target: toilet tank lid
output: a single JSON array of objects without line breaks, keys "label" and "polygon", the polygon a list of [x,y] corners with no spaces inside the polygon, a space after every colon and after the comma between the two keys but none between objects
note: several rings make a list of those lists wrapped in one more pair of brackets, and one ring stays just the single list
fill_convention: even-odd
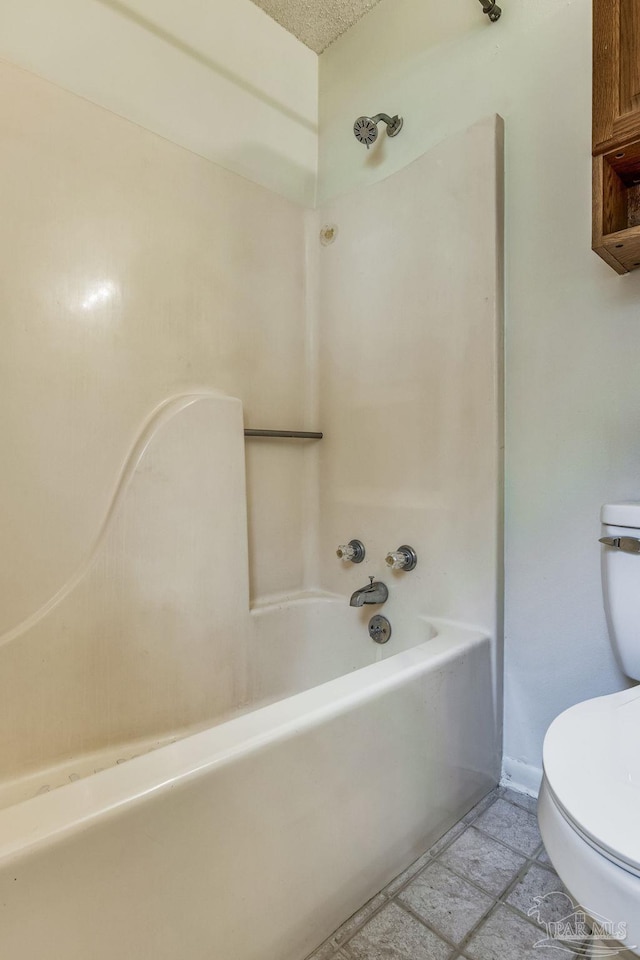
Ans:
[{"label": "toilet tank lid", "polygon": [[640,529],[640,501],[625,501],[622,502],[604,505],[601,510],[601,522],[605,524]]}]

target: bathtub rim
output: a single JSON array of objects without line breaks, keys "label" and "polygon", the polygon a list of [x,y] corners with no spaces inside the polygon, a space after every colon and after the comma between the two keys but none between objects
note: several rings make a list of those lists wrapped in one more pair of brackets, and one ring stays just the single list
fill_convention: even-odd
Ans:
[{"label": "bathtub rim", "polygon": [[273,742],[290,737],[338,716],[373,699],[383,691],[391,691],[422,672],[440,668],[473,648],[486,645],[491,657],[491,637],[487,631],[424,615],[424,620],[436,630],[435,636],[407,650],[286,698],[249,711],[222,723],[180,738],[155,750],[58,788],[48,793],[18,802],[0,811],[0,865],[7,867],[15,860],[38,852],[144,801],[165,790],[178,788]]}]

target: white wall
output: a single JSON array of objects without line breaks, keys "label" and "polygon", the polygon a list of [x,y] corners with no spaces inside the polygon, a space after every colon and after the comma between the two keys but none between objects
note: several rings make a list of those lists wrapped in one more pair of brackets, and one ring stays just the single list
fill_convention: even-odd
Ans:
[{"label": "white wall", "polygon": [[[599,573],[598,510],[603,501],[640,496],[640,410],[638,379],[640,348],[640,274],[620,278],[590,251],[591,0],[505,0],[503,18],[491,26],[474,0],[438,3],[433,0],[384,0],[320,58],[320,197],[327,198],[382,177],[405,165],[454,131],[496,111],[506,119],[506,500],[506,769],[522,784],[536,786],[545,728],[557,713],[576,701],[618,689],[625,684],[611,653],[602,608]],[[368,152],[353,139],[350,125],[360,113],[400,112],[406,121],[401,135]]]},{"label": "white wall", "polygon": [[312,205],[315,191],[317,154],[317,56],[287,32],[249,0],[110,0],[0,0],[0,56],[127,118],[200,155],[292,199]]}]

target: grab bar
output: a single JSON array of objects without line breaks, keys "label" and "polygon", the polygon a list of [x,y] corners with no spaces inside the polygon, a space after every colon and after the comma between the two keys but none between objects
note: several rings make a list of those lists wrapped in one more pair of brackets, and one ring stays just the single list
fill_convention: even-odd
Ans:
[{"label": "grab bar", "polygon": [[323,439],[323,432],[293,431],[265,430],[251,429],[244,429],[244,437],[286,438],[289,439],[296,439],[319,440]]}]

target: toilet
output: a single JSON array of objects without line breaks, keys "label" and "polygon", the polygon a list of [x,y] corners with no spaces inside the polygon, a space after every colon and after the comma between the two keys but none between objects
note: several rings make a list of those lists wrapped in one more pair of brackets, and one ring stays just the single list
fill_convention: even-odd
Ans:
[{"label": "toilet", "polygon": [[[543,840],[554,867],[576,903],[599,926],[590,947],[593,956],[603,956],[603,942],[619,939],[619,946],[613,945],[616,957],[640,957],[640,685],[615,694],[581,703],[564,712],[552,723],[545,738],[543,754],[544,775],[538,803],[538,816]],[[603,595],[611,641],[624,671],[633,680],[640,681],[640,501],[605,505],[601,511]]]}]

